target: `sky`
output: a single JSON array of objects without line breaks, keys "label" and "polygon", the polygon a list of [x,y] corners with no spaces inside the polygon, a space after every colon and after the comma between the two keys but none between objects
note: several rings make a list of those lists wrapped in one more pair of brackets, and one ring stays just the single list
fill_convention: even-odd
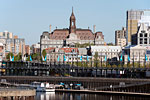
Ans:
[{"label": "sky", "polygon": [[69,18],[71,14],[72,10],[72,6],[73,7],[75,16],[76,18],[76,27],[79,28],[87,28],[89,27],[92,31],[93,29],[93,25],[96,25],[96,31],[102,31],[104,36],[104,40],[108,43],[108,42],[112,42],[115,43],[115,30],[121,30],[123,26],[124,28],[126,25],[126,11],[129,10],[133,9],[137,10],[142,9],[150,9],[150,0],[0,0],[0,32],[6,31],[13,32],[14,35],[18,35],[21,38],[25,38],[25,40],[26,44],[31,45],[40,42],[40,34],[41,36],[43,31],[49,31],[49,27],[50,23],[52,26],[52,30],[56,29],[57,28],[69,28]]}]

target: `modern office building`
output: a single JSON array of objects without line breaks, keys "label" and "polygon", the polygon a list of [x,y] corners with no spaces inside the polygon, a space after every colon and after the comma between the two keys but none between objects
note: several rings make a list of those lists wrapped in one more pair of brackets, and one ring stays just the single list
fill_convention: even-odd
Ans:
[{"label": "modern office building", "polygon": [[115,31],[115,45],[117,46],[121,46],[122,47],[126,46],[126,28],[124,27],[123,26],[122,30],[119,30]]},{"label": "modern office building", "polygon": [[128,10],[127,13],[127,19],[126,24],[127,22],[126,26],[127,24],[126,28],[127,26],[127,36],[126,34],[127,38],[127,44],[130,45],[136,45],[137,43],[137,36],[138,26],[140,26],[140,24],[144,22],[145,24],[146,22],[148,26],[150,21],[149,22],[150,10]]},{"label": "modern office building", "polygon": [[[43,32],[43,33],[40,38],[41,53],[43,50],[44,49],[50,47],[56,47],[60,48],[65,46],[69,46],[71,47],[75,46],[76,43],[81,44],[89,43],[90,44],[100,45],[104,45],[104,34],[103,36],[102,32],[97,32],[93,33],[88,27],[88,29],[84,29],[78,28],[76,26],[76,20],[73,10],[72,13],[70,17],[70,23],[69,28],[59,29],[55,29],[53,32],[49,31],[51,32]],[[51,30],[51,26],[50,29]]]}]

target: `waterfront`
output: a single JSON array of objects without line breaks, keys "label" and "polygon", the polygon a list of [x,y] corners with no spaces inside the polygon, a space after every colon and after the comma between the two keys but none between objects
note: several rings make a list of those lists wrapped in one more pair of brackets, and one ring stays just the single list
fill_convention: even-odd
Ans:
[{"label": "waterfront", "polygon": [[88,94],[74,93],[70,93],[54,92],[44,93],[38,92],[36,95],[35,100],[149,100],[150,98],[150,97],[140,96],[129,96],[113,95],[109,95],[93,94]]}]

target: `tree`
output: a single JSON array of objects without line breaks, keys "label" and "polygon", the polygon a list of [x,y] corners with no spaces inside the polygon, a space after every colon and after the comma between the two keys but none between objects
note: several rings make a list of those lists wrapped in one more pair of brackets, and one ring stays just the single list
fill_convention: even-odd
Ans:
[{"label": "tree", "polygon": [[35,53],[31,55],[33,60],[38,60],[39,62],[40,58],[40,54],[39,53]]},{"label": "tree", "polygon": [[13,52],[12,54],[11,52],[7,54],[6,59],[10,61],[10,55],[12,59],[13,55],[14,57]]},{"label": "tree", "polygon": [[47,54],[45,48],[42,52],[42,56],[45,57],[46,55]]},{"label": "tree", "polygon": [[94,66],[96,66],[97,67],[99,62],[98,57],[98,52],[95,52],[94,59]]},{"label": "tree", "polygon": [[112,43],[107,43],[108,46],[112,46],[115,45],[111,42]]},{"label": "tree", "polygon": [[16,61],[22,60],[22,54],[20,53],[18,53],[14,58],[15,62]]}]

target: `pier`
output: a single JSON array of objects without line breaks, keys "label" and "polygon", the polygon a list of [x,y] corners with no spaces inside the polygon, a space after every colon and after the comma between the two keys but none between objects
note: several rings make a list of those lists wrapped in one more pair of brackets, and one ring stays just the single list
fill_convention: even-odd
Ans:
[{"label": "pier", "polygon": [[27,89],[23,88],[25,89],[19,88],[15,88],[10,87],[6,88],[0,88],[0,100],[34,100],[36,93],[36,91],[35,90]]},{"label": "pier", "polygon": [[140,93],[142,94],[145,93],[149,94],[150,92],[150,79],[140,79],[122,78],[101,78],[83,77],[57,77],[39,76],[1,76],[0,79],[6,79],[6,81],[10,83],[23,84],[30,84],[30,83],[35,81],[40,82],[49,82],[51,84],[60,84],[62,82],[69,85],[72,84],[80,84],[85,87],[83,88],[87,90],[98,91],[107,91],[118,92],[137,93],[137,94]]}]

